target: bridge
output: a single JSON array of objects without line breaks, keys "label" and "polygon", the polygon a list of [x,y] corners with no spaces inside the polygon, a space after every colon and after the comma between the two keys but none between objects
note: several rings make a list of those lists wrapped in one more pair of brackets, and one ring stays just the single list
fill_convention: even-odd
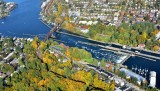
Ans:
[{"label": "bridge", "polygon": [[59,30],[60,29],[62,24],[63,24],[64,20],[62,20],[62,22],[57,25],[57,24],[48,32],[46,36],[44,41],[48,40],[50,37],[51,39],[51,37],[53,33],[54,32]]}]

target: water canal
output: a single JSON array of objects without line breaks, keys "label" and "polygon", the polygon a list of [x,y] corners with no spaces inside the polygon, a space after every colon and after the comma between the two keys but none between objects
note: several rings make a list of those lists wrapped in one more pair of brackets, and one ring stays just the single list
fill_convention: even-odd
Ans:
[{"label": "water canal", "polygon": [[[11,13],[11,15],[5,18],[0,20],[0,33],[4,34],[6,36],[29,37],[24,34],[39,35],[37,36],[45,35],[50,29],[39,20],[40,15],[39,17],[40,7],[41,3],[40,0],[4,0],[7,1],[12,1],[17,3],[18,5],[18,7],[14,10]],[[92,53],[93,57],[98,58],[96,59],[101,59],[103,58],[107,60],[112,61],[122,60],[124,56],[124,55],[114,53],[107,50],[103,50],[103,48],[96,46],[97,45],[101,45],[108,46],[108,44],[105,44],[89,40],[82,38],[77,37],[59,33],[55,33],[56,37],[57,37],[56,40],[64,41],[63,43],[71,47],[75,47],[82,48]],[[151,61],[151,60],[135,56],[128,59],[124,64],[125,65],[127,65],[129,69],[132,69],[133,66],[139,68],[143,69],[147,69],[150,71],[156,71],[157,73],[157,87],[159,87],[160,89],[160,69],[159,71],[160,64],[160,60],[156,59],[156,61]],[[147,54],[150,54],[155,56],[160,57],[160,55],[158,54],[154,54],[149,52],[141,51]],[[95,44],[97,44],[95,45],[91,45],[85,44],[83,42]],[[147,78],[149,81],[149,73],[148,71]],[[60,31],[62,32],[66,32],[68,31],[62,30]],[[110,45],[115,47],[116,47],[115,45]],[[121,47],[119,45],[119,47],[117,46],[119,48]],[[134,49],[133,51],[135,51]]]}]

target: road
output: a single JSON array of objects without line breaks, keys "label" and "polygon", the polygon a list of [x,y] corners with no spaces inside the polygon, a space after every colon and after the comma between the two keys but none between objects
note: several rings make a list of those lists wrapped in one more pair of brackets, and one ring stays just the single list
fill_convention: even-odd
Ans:
[{"label": "road", "polygon": [[46,15],[50,16],[51,14],[49,11],[49,10],[51,6],[52,4],[53,6],[54,0],[51,0],[48,4],[45,9],[45,15]]}]

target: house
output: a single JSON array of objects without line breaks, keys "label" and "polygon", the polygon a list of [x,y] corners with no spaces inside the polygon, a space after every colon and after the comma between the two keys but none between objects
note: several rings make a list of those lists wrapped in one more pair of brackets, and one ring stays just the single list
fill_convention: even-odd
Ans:
[{"label": "house", "polygon": [[153,17],[151,21],[155,24],[156,24],[158,19],[155,17]]},{"label": "house", "polygon": [[113,70],[113,67],[111,63],[107,63],[109,64],[106,64],[106,68],[111,71]]},{"label": "house", "polygon": [[145,19],[143,17],[136,17],[136,22],[141,22]]},{"label": "house", "polygon": [[32,42],[33,40],[33,38],[29,38],[28,37],[27,42]]},{"label": "house", "polygon": [[43,8],[47,5],[46,4],[50,2],[50,0],[46,0],[46,1],[42,3],[41,8]]},{"label": "house", "polygon": [[87,24],[88,25],[92,25],[94,23],[92,21],[88,21]]},{"label": "house", "polygon": [[70,0],[66,0],[64,1],[68,3],[69,1]]},{"label": "house", "polygon": [[0,73],[0,78],[4,79],[7,75],[5,73],[1,72]]},{"label": "house", "polygon": [[145,49],[143,48],[147,45],[143,44],[139,44],[138,47],[138,48]]},{"label": "house", "polygon": [[134,16],[133,18],[131,18],[130,22],[131,24],[135,24],[136,22],[136,20]]},{"label": "house", "polygon": [[87,21],[79,21],[79,24],[87,24]]},{"label": "house", "polygon": [[52,9],[53,13],[59,12],[58,11],[58,10],[56,6],[54,5]]},{"label": "house", "polygon": [[159,31],[156,35],[156,40],[160,39],[160,33]]},{"label": "house", "polygon": [[124,17],[123,20],[123,22],[128,23],[129,23],[129,19],[126,17]]},{"label": "house", "polygon": [[3,59],[4,63],[5,62],[14,54],[14,50],[13,52],[8,55],[8,56]]},{"label": "house", "polygon": [[15,59],[11,61],[10,64],[15,64],[19,63],[18,59]]},{"label": "house", "polygon": [[84,33],[88,33],[89,30],[87,29],[80,29],[80,31]]},{"label": "house", "polygon": [[122,79],[118,78],[114,78],[115,83],[119,85],[121,87],[125,85],[124,81]]}]

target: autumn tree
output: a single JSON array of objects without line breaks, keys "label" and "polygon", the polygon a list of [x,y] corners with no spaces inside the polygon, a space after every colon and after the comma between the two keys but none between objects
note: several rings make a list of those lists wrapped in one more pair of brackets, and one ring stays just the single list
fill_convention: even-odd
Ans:
[{"label": "autumn tree", "polygon": [[34,38],[34,39],[31,44],[34,49],[37,49],[38,47],[38,41],[39,41],[37,36],[35,37]]}]

